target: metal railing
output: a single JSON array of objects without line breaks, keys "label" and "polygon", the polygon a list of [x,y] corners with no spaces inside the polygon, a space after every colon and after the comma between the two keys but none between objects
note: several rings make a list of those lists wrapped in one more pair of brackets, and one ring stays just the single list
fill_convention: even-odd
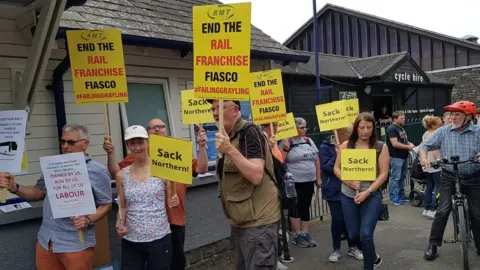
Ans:
[{"label": "metal railing", "polygon": [[[318,218],[322,221],[324,216],[328,216],[330,214],[330,210],[326,201],[322,197],[321,189],[315,189],[315,193],[310,208],[310,216],[312,220]],[[420,121],[415,123],[409,123],[405,124],[404,128],[406,131],[410,142],[416,145],[421,143],[423,134],[425,130]],[[308,134],[306,135],[311,138],[319,148],[320,144],[328,138],[331,134],[331,132],[326,132],[322,133],[318,133]],[[408,172],[407,172],[404,186],[408,188],[411,184],[410,177],[410,170],[413,159],[411,155],[409,155],[408,162]],[[382,141],[386,140],[385,136],[381,136],[381,128],[386,128],[389,126],[381,126],[377,128],[378,136]],[[382,191],[384,195],[388,194],[388,185],[387,188]]]}]

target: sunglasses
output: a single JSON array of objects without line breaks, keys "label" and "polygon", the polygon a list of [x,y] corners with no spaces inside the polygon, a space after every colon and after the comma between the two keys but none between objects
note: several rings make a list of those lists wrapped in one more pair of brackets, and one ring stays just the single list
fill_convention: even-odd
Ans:
[{"label": "sunglasses", "polygon": [[75,140],[77,141],[73,140],[67,140],[61,139],[60,141],[60,145],[64,145],[65,143],[69,145],[69,146],[73,146],[77,143],[81,141],[83,141],[86,139]]},{"label": "sunglasses", "polygon": [[150,130],[159,129],[159,130],[162,129],[166,128],[166,125],[154,125],[146,127]]}]

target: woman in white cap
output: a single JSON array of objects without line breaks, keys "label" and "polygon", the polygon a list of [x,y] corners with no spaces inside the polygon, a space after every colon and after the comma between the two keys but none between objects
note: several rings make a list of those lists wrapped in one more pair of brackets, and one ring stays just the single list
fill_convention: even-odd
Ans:
[{"label": "woman in white cap", "polygon": [[134,163],[119,171],[116,175],[118,196],[120,201],[120,209],[116,225],[117,233],[122,237],[121,270],[132,270],[143,269],[147,263],[147,270],[156,270],[169,269],[172,254],[171,249],[170,229],[166,212],[165,200],[166,180],[151,176],[150,161],[148,153],[148,133],[142,126],[134,125],[125,130],[125,139],[128,150],[135,158]]}]

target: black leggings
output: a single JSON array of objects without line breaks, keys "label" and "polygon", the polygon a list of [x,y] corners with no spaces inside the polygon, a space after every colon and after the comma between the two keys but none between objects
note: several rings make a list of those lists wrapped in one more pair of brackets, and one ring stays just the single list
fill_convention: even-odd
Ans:
[{"label": "black leggings", "polygon": [[147,265],[147,270],[169,270],[172,256],[172,250],[171,235],[168,234],[160,239],[149,242],[131,242],[122,238],[121,269],[124,270],[141,270],[145,269],[145,265]]},{"label": "black leggings", "polygon": [[289,208],[289,217],[294,218],[299,218],[303,221],[310,221],[310,209],[312,197],[314,193],[314,189],[315,182],[303,182],[301,183],[295,183],[295,187],[297,194],[297,202],[290,207]]}]

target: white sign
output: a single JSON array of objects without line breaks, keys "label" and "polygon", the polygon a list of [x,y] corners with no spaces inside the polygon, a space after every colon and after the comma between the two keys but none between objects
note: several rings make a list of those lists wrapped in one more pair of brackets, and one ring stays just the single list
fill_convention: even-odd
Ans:
[{"label": "white sign", "polygon": [[17,110],[13,111],[0,111],[0,172],[19,173],[22,171],[22,160],[24,151],[26,130],[27,112],[24,110]]},{"label": "white sign", "polygon": [[72,153],[45,157],[40,157],[40,163],[45,182],[48,197],[54,218],[61,218],[94,214],[96,213],[96,209],[92,190],[86,164],[84,153]]},{"label": "white sign", "polygon": [[0,206],[0,211],[7,213],[17,211],[24,209],[31,208],[31,206],[29,203],[25,202],[20,202],[22,203],[12,204]]}]

